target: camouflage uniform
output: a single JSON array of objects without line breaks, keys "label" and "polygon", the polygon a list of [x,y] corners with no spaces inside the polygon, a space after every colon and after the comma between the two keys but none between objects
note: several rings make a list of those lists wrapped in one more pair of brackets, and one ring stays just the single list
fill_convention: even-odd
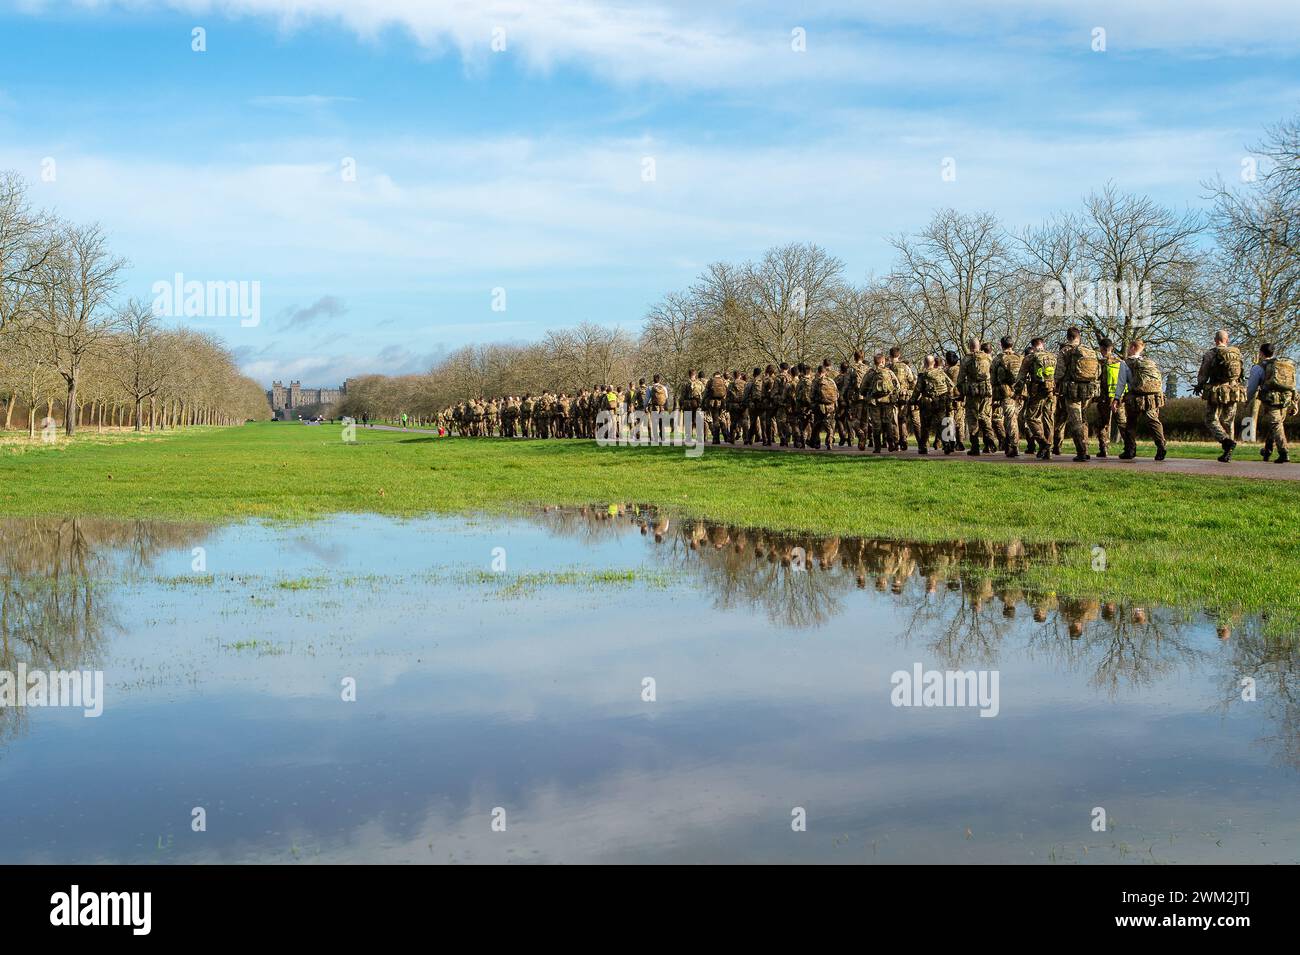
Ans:
[{"label": "camouflage uniform", "polygon": [[719,444],[724,429],[723,414],[726,404],[728,387],[727,378],[720,373],[714,373],[710,378],[706,386],[703,405],[706,415],[709,432],[715,445]]},{"label": "camouflage uniform", "polygon": [[864,399],[864,423],[873,429],[873,449],[877,454],[885,445],[890,452],[896,450],[898,444],[897,421],[893,406],[899,393],[898,381],[891,369],[886,364],[876,365],[872,364],[863,383],[862,392]]},{"label": "camouflage uniform", "polygon": [[743,439],[746,408],[745,400],[747,388],[747,383],[743,380],[738,372],[734,372],[728,384],[727,409],[728,420],[727,437],[728,442],[734,444],[738,443]]},{"label": "camouflage uniform", "polygon": [[1124,364],[1124,360],[1117,354],[1113,353],[1108,357],[1102,357],[1100,394],[1096,402],[1099,457],[1106,457],[1113,427],[1123,432],[1125,425],[1127,402],[1121,402],[1117,408],[1114,401],[1120,367]]},{"label": "camouflage uniform", "polygon": [[1003,450],[1008,457],[1019,456],[1019,419],[1021,408],[1019,385],[1019,373],[1023,360],[1021,355],[1013,349],[1004,349],[994,358],[993,369],[995,422],[1000,421],[1001,425],[998,437]]},{"label": "camouflage uniform", "polygon": [[933,437],[941,441],[946,454],[953,450],[953,442],[945,439],[943,435],[944,423],[951,415],[950,393],[954,386],[944,370],[937,368],[924,369],[917,381],[913,397],[919,412],[919,426],[917,432],[919,454],[928,454],[927,442]]},{"label": "camouflage uniform", "polygon": [[963,397],[956,386],[960,368],[960,362],[945,367],[945,371],[954,387],[950,391],[950,405],[951,425],[954,430],[955,440],[955,447],[959,450],[964,450],[965,422],[965,405]]},{"label": "camouflage uniform", "polygon": [[1239,351],[1234,345],[1216,346],[1204,353],[1200,365],[1196,390],[1206,402],[1205,425],[1214,439],[1225,445],[1235,444],[1234,435],[1235,422],[1238,404],[1245,399],[1245,366]]},{"label": "camouflage uniform", "polygon": [[1008,456],[1017,456],[1018,452],[1023,401],[1016,389],[1019,367],[1023,360],[1020,354],[1013,349],[1004,349],[993,356],[992,375],[994,396],[993,407],[994,431],[1000,447]]},{"label": "camouflage uniform", "polygon": [[899,448],[906,451],[908,434],[915,436],[919,433],[920,423],[919,407],[911,403],[911,397],[915,392],[918,379],[917,374],[905,360],[900,357],[887,361],[899,384],[900,399],[895,408],[896,412]]},{"label": "camouflage uniform", "polygon": [[[1076,459],[1086,459],[1088,455],[1088,428],[1085,416],[1086,406],[1099,394],[1100,360],[1095,351],[1080,342],[1066,345],[1056,366],[1056,375],[1061,386],[1060,394],[1064,401],[1067,431],[1076,448]],[[1096,374],[1087,371],[1091,365]]]},{"label": "camouflage uniform", "polygon": [[1166,442],[1160,412],[1165,402],[1158,371],[1154,363],[1142,356],[1131,356],[1126,360],[1129,367],[1130,377],[1124,396],[1125,413],[1119,420],[1124,447],[1120,457],[1127,459],[1136,458],[1136,437],[1138,425],[1144,420],[1149,424],[1157,449],[1157,459],[1163,459],[1166,452]]},{"label": "camouflage uniform", "polygon": [[981,439],[994,444],[994,434],[992,422],[992,357],[983,351],[970,352],[962,359],[956,383],[958,393],[962,395],[965,405],[965,420],[967,435],[970,445],[969,454],[976,455],[980,453]]},{"label": "camouflage uniform", "polygon": [[842,397],[842,401],[848,405],[847,411],[851,442],[856,433],[858,450],[865,450],[868,437],[867,430],[867,413],[863,389],[868,374],[872,366],[865,361],[855,361],[850,364],[847,377],[846,393]]},{"label": "camouflage uniform", "polygon": [[838,389],[833,378],[826,368],[821,368],[812,381],[810,391],[812,414],[811,430],[809,437],[814,447],[820,447],[821,435],[824,430],[826,437],[826,449],[830,450],[834,433],[834,424],[838,399]]},{"label": "camouflage uniform", "polygon": [[1022,363],[1017,382],[1017,390],[1025,396],[1025,414],[1027,429],[1037,448],[1039,458],[1045,458],[1050,455],[1051,441],[1050,432],[1053,426],[1056,356],[1044,349],[1032,352]]},{"label": "camouflage uniform", "polygon": [[[1267,453],[1277,448],[1280,462],[1286,462],[1289,458],[1285,427],[1285,419],[1293,406],[1296,396],[1295,383],[1295,367],[1292,361],[1279,355],[1263,361],[1264,374],[1255,396],[1261,405],[1260,424],[1257,430]],[[1287,379],[1291,385],[1289,390],[1284,386]],[[1277,374],[1281,371],[1290,373]]]}]

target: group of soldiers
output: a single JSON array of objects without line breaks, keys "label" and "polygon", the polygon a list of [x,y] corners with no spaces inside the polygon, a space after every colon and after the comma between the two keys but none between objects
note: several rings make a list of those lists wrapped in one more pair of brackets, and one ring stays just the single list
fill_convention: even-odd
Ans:
[{"label": "group of soldiers", "polygon": [[[1163,375],[1138,338],[1121,354],[1106,337],[1094,348],[1084,342],[1080,329],[1070,328],[1054,352],[1040,336],[1021,349],[1006,336],[997,349],[972,337],[964,353],[930,354],[914,369],[896,346],[867,360],[860,350],[836,367],[829,358],[816,365],[782,363],[705,375],[693,369],[674,391],[657,375],[623,387],[607,385],[577,391],[466,400],[438,414],[438,425],[448,433],[470,436],[594,438],[600,434],[602,411],[620,421],[631,412],[691,413],[700,416],[713,443],[829,449],[835,444],[881,453],[907,450],[912,440],[918,452],[1019,455],[1022,434],[1027,452],[1045,460],[1059,453],[1066,437],[1073,442],[1076,462],[1090,460],[1088,408],[1095,405],[1098,457],[1108,457],[1113,426],[1122,438],[1121,460],[1137,457],[1137,429],[1145,423],[1156,445],[1155,460],[1165,459],[1167,448],[1161,414],[1165,401]],[[1264,460],[1289,461],[1284,419],[1299,412],[1294,363],[1263,342],[1250,369],[1226,331],[1220,331],[1202,359],[1194,392],[1206,402],[1205,427],[1223,449],[1219,461],[1229,462],[1237,445],[1234,432],[1241,403],[1259,401],[1255,430]]]}]

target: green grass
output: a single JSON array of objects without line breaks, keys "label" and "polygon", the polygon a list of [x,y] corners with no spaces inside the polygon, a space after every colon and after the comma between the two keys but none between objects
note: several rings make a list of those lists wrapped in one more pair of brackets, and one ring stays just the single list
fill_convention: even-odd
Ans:
[{"label": "green grass", "polygon": [[[948,463],[708,449],[701,458],[688,458],[680,448],[598,448],[592,442],[467,440],[358,429],[358,444],[343,444],[339,427],[271,423],[163,435],[158,440],[73,443],[0,452],[0,516],[83,515],[216,521],[237,518],[305,520],[337,512],[371,512],[407,516],[428,512],[507,511],[524,505],[636,502],[740,525],[788,531],[930,540],[1053,541],[1077,544],[1060,565],[1035,569],[1032,584],[1070,595],[1185,605],[1221,614],[1265,613],[1270,631],[1290,630],[1300,619],[1300,551],[1296,544],[1300,482],[1269,482],[1168,474],[1127,474],[1101,469],[1036,468],[977,462]],[[1107,551],[1104,572],[1091,569],[1095,545]]]}]

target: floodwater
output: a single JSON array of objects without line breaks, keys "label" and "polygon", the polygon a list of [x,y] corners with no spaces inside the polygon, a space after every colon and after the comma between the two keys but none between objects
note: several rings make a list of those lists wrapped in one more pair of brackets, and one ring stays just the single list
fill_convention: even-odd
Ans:
[{"label": "floodwater", "polygon": [[[494,517],[442,517],[405,521],[353,514],[306,525],[191,525],[51,519],[0,521],[0,671],[103,671],[102,715],[85,717],[86,705],[0,708],[0,862],[694,862],[707,861],[1113,863],[1300,861],[1300,667],[1292,645],[1264,638],[1250,618],[1219,634],[1214,620],[1175,608],[1110,606],[1016,589],[1021,571],[1053,549],[786,537],[666,518],[628,505]],[[971,680],[897,706],[917,671],[963,671]]]}]

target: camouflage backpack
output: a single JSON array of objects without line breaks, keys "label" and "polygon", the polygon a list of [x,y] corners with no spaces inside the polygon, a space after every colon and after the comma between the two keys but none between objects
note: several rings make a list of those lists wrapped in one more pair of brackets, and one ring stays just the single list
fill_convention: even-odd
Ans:
[{"label": "camouflage backpack", "polygon": [[919,389],[923,403],[930,409],[938,409],[951,390],[951,381],[946,372],[938,368],[933,368],[924,371],[918,383]]},{"label": "camouflage backpack", "polygon": [[890,366],[898,381],[901,390],[908,393],[913,390],[917,382],[917,375],[908,363],[899,357],[891,361]]},{"label": "camouflage backpack", "polygon": [[1090,384],[1098,381],[1101,376],[1101,364],[1097,352],[1085,345],[1080,344],[1071,348],[1068,353],[1067,370],[1071,382],[1078,384]]},{"label": "camouflage backpack", "polygon": [[824,405],[834,405],[838,399],[838,390],[834,381],[828,374],[821,374],[816,381],[815,398],[818,403]]},{"label": "camouflage backpack", "polygon": [[1295,366],[1291,359],[1283,357],[1275,357],[1267,361],[1264,366],[1264,375],[1260,390],[1261,400],[1274,407],[1285,407],[1291,404],[1296,391],[1295,382]]},{"label": "camouflage backpack", "polygon": [[661,383],[657,382],[651,385],[650,394],[651,403],[654,408],[659,409],[666,407],[668,400],[668,389]]},{"label": "camouflage backpack", "polygon": [[688,394],[693,401],[698,401],[703,398],[705,391],[705,385],[703,381],[697,377],[688,381]]},{"label": "camouflage backpack", "polygon": [[1240,352],[1235,346],[1216,346],[1213,350],[1213,357],[1209,371],[1209,379],[1212,384],[1225,384],[1238,383],[1242,376],[1243,364]]},{"label": "camouflage backpack", "polygon": [[1013,396],[1023,360],[1021,355],[1013,351],[1003,351],[995,365],[995,383],[999,397],[1005,401]]},{"label": "camouflage backpack", "polygon": [[708,384],[708,397],[714,401],[723,401],[727,396],[727,384],[726,379],[721,375],[716,373],[710,377]]},{"label": "camouflage backpack", "polygon": [[992,358],[988,353],[981,351],[976,351],[967,355],[963,362],[964,372],[963,386],[964,394],[968,397],[983,398],[992,396]]},{"label": "camouflage backpack", "polygon": [[1030,380],[1032,389],[1037,397],[1052,395],[1055,390],[1055,369],[1056,355],[1045,350],[1033,352],[1028,359],[1030,366],[1028,376]]},{"label": "camouflage backpack", "polygon": [[849,366],[847,379],[846,396],[855,399],[859,398],[870,368],[865,362],[855,362]]},{"label": "camouflage backpack", "polygon": [[888,368],[884,366],[872,369],[869,381],[870,399],[879,402],[888,402],[893,396],[897,386],[896,380]]},{"label": "camouflage backpack", "polygon": [[1163,382],[1159,369],[1153,361],[1143,356],[1136,356],[1128,359],[1130,371],[1130,381],[1129,390],[1133,393],[1139,395],[1148,395],[1159,394],[1163,393]]}]

